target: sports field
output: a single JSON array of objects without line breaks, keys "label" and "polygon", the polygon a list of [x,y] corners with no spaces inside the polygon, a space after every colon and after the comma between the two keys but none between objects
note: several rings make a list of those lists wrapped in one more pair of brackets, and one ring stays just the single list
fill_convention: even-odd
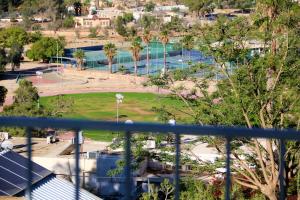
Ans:
[{"label": "sports field", "polygon": [[[130,119],[134,122],[161,122],[159,119],[158,114],[151,109],[154,107],[159,107],[163,105],[167,106],[169,110],[176,113],[176,115],[180,121],[187,121],[189,120],[188,116],[183,114],[178,111],[180,107],[185,106],[180,101],[167,96],[148,93],[121,93],[124,97],[123,102],[119,106],[119,119],[121,124],[126,120]],[[66,113],[63,117],[71,118],[99,120],[116,121],[116,117],[117,107],[115,93],[90,93],[86,94],[76,94],[64,95],[67,97],[73,99],[74,103],[73,109],[70,113]],[[101,132],[88,130],[90,131],[85,131],[85,136],[92,139],[96,140],[107,141],[111,141],[114,136],[113,133],[101,131]],[[52,97],[41,97],[41,104],[45,106],[51,106],[50,101]]]}]

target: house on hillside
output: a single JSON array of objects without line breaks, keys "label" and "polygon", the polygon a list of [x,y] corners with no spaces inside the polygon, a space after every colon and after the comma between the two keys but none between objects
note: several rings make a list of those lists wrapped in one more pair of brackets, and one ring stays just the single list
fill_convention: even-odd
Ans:
[{"label": "house on hillside", "polygon": [[75,27],[83,27],[87,28],[96,27],[105,28],[110,26],[111,24],[111,20],[109,18],[105,18],[99,17],[95,15],[91,16],[87,16],[89,17],[84,16],[80,17],[75,17]]}]

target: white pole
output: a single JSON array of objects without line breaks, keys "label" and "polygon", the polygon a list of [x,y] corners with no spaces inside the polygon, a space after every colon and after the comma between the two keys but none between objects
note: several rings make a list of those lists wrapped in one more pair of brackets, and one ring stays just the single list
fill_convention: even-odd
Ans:
[{"label": "white pole", "polygon": [[57,56],[56,54],[57,58],[56,60],[57,62],[57,74],[58,72],[58,41],[56,41],[57,51]]},{"label": "white pole", "polygon": [[117,100],[117,124],[119,121],[119,100]]}]

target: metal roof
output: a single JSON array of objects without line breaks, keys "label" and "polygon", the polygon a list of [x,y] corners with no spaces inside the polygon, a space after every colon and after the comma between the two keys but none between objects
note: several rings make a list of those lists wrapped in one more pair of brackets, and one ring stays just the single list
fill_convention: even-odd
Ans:
[{"label": "metal roof", "polygon": [[[75,199],[75,186],[70,182],[61,178],[51,177],[52,178],[47,178],[39,183],[39,185],[33,188],[32,195],[32,200],[55,200],[53,199],[62,200],[66,200]],[[78,199],[87,200],[100,200],[100,198],[87,191],[83,189],[80,189],[79,194],[80,198]]]},{"label": "metal roof", "polygon": [[[12,196],[21,192],[26,189],[28,177],[27,176],[27,169],[28,171],[27,165],[28,159],[12,151],[6,151],[0,153],[0,196]],[[48,176],[53,173],[52,172],[33,162],[32,163],[32,184],[34,184]]]}]

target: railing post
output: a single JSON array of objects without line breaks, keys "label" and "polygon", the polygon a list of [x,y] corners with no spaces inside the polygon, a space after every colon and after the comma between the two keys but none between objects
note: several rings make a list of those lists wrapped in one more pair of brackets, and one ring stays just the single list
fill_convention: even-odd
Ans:
[{"label": "railing post", "polygon": [[226,177],[225,194],[225,198],[226,200],[230,200],[230,191],[231,181],[230,164],[230,158],[231,150],[230,145],[231,139],[230,137],[226,137]]},{"label": "railing post", "polygon": [[80,174],[79,176],[80,172],[80,155],[79,138],[79,130],[76,130],[75,133],[75,199],[78,200],[80,199]]},{"label": "railing post", "polygon": [[285,142],[283,139],[280,139],[280,161],[279,166],[280,164],[279,171],[279,182],[280,192],[280,200],[285,200],[286,198],[285,181],[285,175],[284,177],[285,169],[285,155],[286,151]]},{"label": "railing post", "polygon": [[132,185],[131,180],[131,135],[130,131],[126,131],[125,136],[125,187],[126,191],[125,198],[127,200],[131,200]]},{"label": "railing post", "polygon": [[31,200],[32,198],[32,193],[31,195],[32,189],[32,145],[32,129],[27,127],[26,129],[27,143],[27,158],[28,156],[27,163],[27,184],[26,195],[28,200]]},{"label": "railing post", "polygon": [[179,182],[180,178],[179,174],[180,160],[180,135],[179,133],[175,133],[175,145],[176,149],[175,166],[175,178],[174,176],[175,180],[175,200],[179,200],[180,196],[180,189],[179,184],[180,184]]}]

